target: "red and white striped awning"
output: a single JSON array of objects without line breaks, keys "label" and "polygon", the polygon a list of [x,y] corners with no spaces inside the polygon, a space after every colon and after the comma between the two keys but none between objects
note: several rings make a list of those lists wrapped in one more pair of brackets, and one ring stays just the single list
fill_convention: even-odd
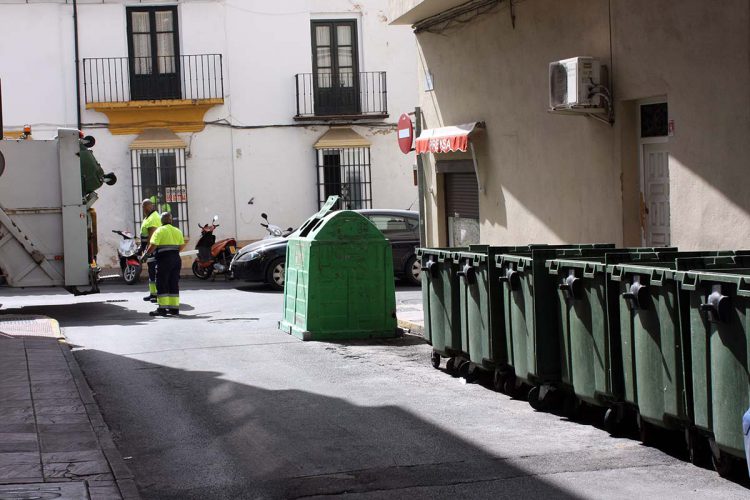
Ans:
[{"label": "red and white striped awning", "polygon": [[417,154],[426,153],[437,153],[466,152],[469,145],[469,136],[476,128],[484,126],[482,122],[474,122],[470,123],[431,129],[425,129],[416,140],[416,150]]}]

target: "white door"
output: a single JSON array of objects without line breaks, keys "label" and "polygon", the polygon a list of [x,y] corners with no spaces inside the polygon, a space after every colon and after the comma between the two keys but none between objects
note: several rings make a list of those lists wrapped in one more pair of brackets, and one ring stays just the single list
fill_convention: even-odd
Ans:
[{"label": "white door", "polygon": [[669,190],[669,153],[668,142],[650,143],[642,144],[642,170],[644,206],[644,244],[649,247],[664,246],[670,245],[670,213]]}]

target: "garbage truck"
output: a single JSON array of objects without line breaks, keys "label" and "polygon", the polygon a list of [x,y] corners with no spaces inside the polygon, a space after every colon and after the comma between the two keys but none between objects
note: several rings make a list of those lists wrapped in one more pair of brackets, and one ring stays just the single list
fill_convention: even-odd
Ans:
[{"label": "garbage truck", "polygon": [[92,136],[83,137],[78,130],[60,128],[53,140],[0,139],[0,274],[9,287],[62,287],[76,295],[98,292],[97,241],[96,213],[93,207],[98,198],[97,190],[104,184],[112,185],[117,181],[114,173],[105,174],[91,150],[95,142]]}]

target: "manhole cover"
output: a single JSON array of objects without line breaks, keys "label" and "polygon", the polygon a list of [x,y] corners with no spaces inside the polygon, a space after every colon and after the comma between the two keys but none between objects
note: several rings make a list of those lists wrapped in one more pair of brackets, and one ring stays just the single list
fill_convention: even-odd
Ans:
[{"label": "manhole cover", "polygon": [[68,482],[66,483],[38,483],[19,485],[0,485],[0,500],[77,500],[88,498],[87,489],[84,482]]}]

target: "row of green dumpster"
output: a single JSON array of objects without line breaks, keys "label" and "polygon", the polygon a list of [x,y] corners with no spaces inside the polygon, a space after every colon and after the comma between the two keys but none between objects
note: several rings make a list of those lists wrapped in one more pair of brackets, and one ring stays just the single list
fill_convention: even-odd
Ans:
[{"label": "row of green dumpster", "polygon": [[676,248],[622,248],[600,245],[536,245],[499,247],[478,245],[459,249],[418,249],[423,269],[423,300],[425,315],[425,338],[433,345],[432,363],[437,369],[447,357],[446,368],[471,380],[484,371],[492,372],[494,389],[513,395],[525,392],[531,405],[540,410],[560,410],[573,418],[584,404],[603,410],[605,427],[613,431],[629,420],[635,420],[643,443],[650,443],[664,430],[683,431],[692,462],[710,458],[720,475],[732,475],[739,459],[745,458],[742,418],[750,403],[750,251],[679,252]]}]

